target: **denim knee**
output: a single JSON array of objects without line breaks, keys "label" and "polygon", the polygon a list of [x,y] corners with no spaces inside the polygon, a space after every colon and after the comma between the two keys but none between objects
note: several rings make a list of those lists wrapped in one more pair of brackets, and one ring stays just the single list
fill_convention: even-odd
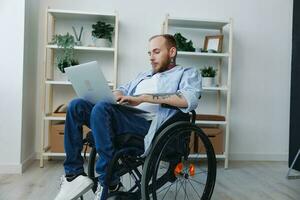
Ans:
[{"label": "denim knee", "polygon": [[102,114],[102,115],[106,114],[106,112],[112,105],[112,104],[107,102],[99,101],[99,102],[95,104],[93,108],[91,114],[92,119],[93,117],[94,116],[98,116],[96,115]]},{"label": "denim knee", "polygon": [[86,104],[86,101],[84,99],[80,98],[76,98],[72,100],[71,100],[68,105],[68,111],[70,112],[74,112],[78,111],[78,107],[79,108]]}]

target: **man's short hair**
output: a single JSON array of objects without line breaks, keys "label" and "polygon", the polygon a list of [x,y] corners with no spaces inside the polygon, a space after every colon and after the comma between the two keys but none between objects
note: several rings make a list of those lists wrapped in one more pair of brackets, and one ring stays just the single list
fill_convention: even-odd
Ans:
[{"label": "man's short hair", "polygon": [[177,48],[176,43],[176,41],[173,35],[169,34],[161,34],[159,35],[155,35],[150,38],[149,41],[153,40],[155,38],[159,37],[163,37],[165,39],[167,47],[169,48],[173,47]]}]

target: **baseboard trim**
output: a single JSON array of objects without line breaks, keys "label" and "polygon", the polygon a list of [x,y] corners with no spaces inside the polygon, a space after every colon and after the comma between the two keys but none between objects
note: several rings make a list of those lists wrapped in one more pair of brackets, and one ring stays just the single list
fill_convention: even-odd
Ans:
[{"label": "baseboard trim", "polygon": [[22,165],[20,164],[4,164],[0,165],[0,174],[22,174]]},{"label": "baseboard trim", "polygon": [[22,174],[35,160],[36,153],[32,153],[31,155],[20,164],[4,164],[0,165],[0,174]]},{"label": "baseboard trim", "polygon": [[36,159],[35,160],[36,157],[36,153],[32,153],[29,157],[22,162],[22,174]]},{"label": "baseboard trim", "polygon": [[288,153],[277,154],[273,154],[257,153],[230,153],[229,158],[230,160],[241,161],[288,161]]}]

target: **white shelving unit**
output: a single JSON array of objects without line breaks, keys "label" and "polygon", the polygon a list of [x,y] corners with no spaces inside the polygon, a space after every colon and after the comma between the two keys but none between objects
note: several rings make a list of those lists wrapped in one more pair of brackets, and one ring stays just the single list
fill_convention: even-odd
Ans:
[{"label": "white shelving unit", "polygon": [[[224,153],[215,155],[217,158],[225,160],[224,165],[225,168],[228,168],[228,162],[229,158],[228,153],[229,149],[230,123],[230,112],[231,90],[231,83],[232,61],[232,40],[233,36],[232,27],[232,19],[228,20],[228,21],[199,19],[176,17],[166,15],[165,19],[162,26],[162,33],[166,33],[173,34],[176,32],[181,32],[187,33],[195,31],[204,32],[209,34],[206,35],[224,34],[226,28],[227,38],[228,38],[227,43],[226,49],[223,49],[224,52],[220,53],[187,52],[179,51],[177,58],[182,58],[192,60],[193,64],[197,64],[198,59],[203,59],[203,62],[207,61],[207,59],[214,60],[217,64],[215,65],[218,73],[216,78],[217,86],[213,87],[203,87],[203,92],[202,97],[209,93],[215,93],[216,97],[216,108],[217,112],[213,114],[224,116],[225,120],[223,121],[195,120],[197,124],[206,125],[210,125],[223,126],[225,130]],[[199,158],[203,155],[197,154],[193,154],[189,157],[194,158]],[[222,105],[224,108],[225,112],[221,113]],[[225,75],[221,75],[223,71],[227,71]],[[222,97],[224,97],[225,101],[222,101]],[[185,64],[184,62],[179,64]],[[221,79],[227,79],[224,81]],[[201,39],[204,41],[204,38]]]},{"label": "white shelving unit", "polygon": [[[43,76],[41,86],[41,111],[41,148],[40,167],[43,167],[45,157],[65,156],[65,153],[51,152],[51,145],[49,141],[50,128],[52,123],[65,120],[65,115],[53,115],[55,101],[59,101],[59,98],[64,97],[69,100],[74,97],[74,92],[70,82],[63,78],[57,76],[57,68],[55,60],[55,55],[58,54],[61,49],[56,45],[50,45],[52,38],[55,34],[65,34],[68,32],[73,35],[72,26],[83,26],[85,31],[83,35],[85,34],[86,44],[84,42],[82,46],[75,46],[74,51],[79,58],[78,59],[80,63],[99,59],[98,57],[102,55],[104,60],[108,60],[111,63],[108,70],[112,70],[108,74],[109,85],[114,89],[116,86],[117,81],[118,59],[118,43],[119,21],[117,13],[103,13],[68,10],[53,9],[47,8],[46,12],[45,27],[45,45],[43,74],[40,75]],[[112,39],[112,47],[95,47],[91,42],[91,33],[92,29],[91,25],[100,20],[114,25],[114,31]],[[61,92],[58,90],[63,88]],[[54,90],[58,88],[57,92]],[[106,62],[105,65],[109,65]]]}]

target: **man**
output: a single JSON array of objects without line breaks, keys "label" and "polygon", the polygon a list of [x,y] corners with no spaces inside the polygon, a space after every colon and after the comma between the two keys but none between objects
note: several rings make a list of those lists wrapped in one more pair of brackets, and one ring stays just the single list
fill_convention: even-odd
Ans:
[{"label": "man", "polygon": [[68,108],[65,126],[65,146],[66,158],[64,165],[66,175],[62,179],[61,189],[55,200],[62,200],[78,198],[82,194],[91,188],[93,182],[85,175],[83,167],[83,158],[81,157],[82,143],[82,125],[86,125],[92,129],[97,152],[100,156],[96,164],[96,170],[99,175],[99,183],[95,198],[97,200],[101,198],[102,190],[102,186],[108,186],[110,192],[115,191],[119,191],[124,189],[118,177],[117,177],[109,183],[105,183],[106,172],[106,168],[114,153],[111,137],[125,132],[129,132],[139,134],[145,137],[145,156],[149,148],[155,132],[163,122],[175,114],[175,110],[162,107],[159,104],[166,104],[177,107],[184,112],[189,112],[197,107],[201,89],[201,78],[197,70],[193,68],[184,68],[180,66],[176,66],[176,58],[177,52],[175,38],[171,35],[165,34],[154,36],[149,39],[149,55],[152,67],[152,70],[138,75],[136,79],[114,91],[117,100],[121,103],[126,102],[131,105],[149,112],[147,115],[138,115],[123,110],[112,104],[104,102],[99,102],[95,105],[82,99],[76,99],[71,101]]}]

